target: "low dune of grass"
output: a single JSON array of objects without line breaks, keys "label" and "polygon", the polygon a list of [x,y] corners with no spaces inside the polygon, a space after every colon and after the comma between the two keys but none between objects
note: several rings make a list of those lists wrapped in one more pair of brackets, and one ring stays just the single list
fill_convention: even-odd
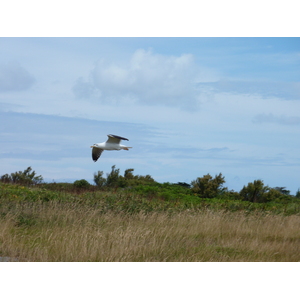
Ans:
[{"label": "low dune of grass", "polygon": [[20,261],[66,261],[100,262],[141,261],[150,262],[177,261],[186,262],[209,261],[217,262],[234,261],[300,261],[300,220],[298,203],[260,204],[213,199],[203,200],[193,196],[183,197],[168,194],[168,199],[152,192],[148,194],[126,190],[97,190],[87,191],[67,189],[51,190],[43,188],[5,184],[0,186],[0,256]]},{"label": "low dune of grass", "polygon": [[96,209],[83,208],[75,205],[50,203],[23,206],[22,212],[9,213],[0,219],[0,248],[1,256],[16,257],[20,261],[108,261],[112,262],[127,261],[183,261],[187,262],[202,261],[300,261],[299,249],[300,245],[300,216],[263,215],[259,213],[250,215],[220,211],[181,212],[172,214],[165,212],[160,212],[129,214],[109,212],[104,213]]}]

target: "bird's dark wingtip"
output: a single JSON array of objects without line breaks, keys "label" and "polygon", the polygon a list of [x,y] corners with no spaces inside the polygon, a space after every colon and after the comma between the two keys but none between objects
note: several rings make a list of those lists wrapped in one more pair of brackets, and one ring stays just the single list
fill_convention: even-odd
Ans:
[{"label": "bird's dark wingtip", "polygon": [[111,134],[108,134],[108,137],[111,137],[116,138],[121,140],[125,140],[129,141],[129,139],[119,136]]}]

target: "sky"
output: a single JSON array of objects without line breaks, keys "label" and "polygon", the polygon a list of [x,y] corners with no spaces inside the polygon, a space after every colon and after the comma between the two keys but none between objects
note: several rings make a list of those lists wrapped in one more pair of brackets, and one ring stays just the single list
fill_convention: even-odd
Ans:
[{"label": "sky", "polygon": [[[71,182],[83,178],[93,183],[93,174],[99,170],[108,174],[114,164],[122,175],[126,169],[133,168],[135,175],[151,175],[157,182],[188,182],[207,174],[214,176],[220,173],[225,177],[225,186],[236,191],[258,178],[271,187],[286,187],[294,195],[300,186],[299,176],[300,160],[300,38],[204,37],[110,37],[57,38],[47,37],[1,37],[0,42],[0,108],[1,124],[0,155],[1,175],[25,169],[30,166],[48,182]],[[129,138],[123,144],[133,147],[130,151],[105,151],[95,164],[91,157],[91,145],[107,140],[107,134],[113,134]]]}]

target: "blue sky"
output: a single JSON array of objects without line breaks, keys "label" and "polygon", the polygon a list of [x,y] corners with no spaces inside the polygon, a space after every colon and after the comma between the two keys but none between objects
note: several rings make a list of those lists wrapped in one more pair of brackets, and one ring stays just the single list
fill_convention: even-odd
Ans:
[{"label": "blue sky", "polygon": [[[94,172],[100,170],[109,173],[113,164],[123,173],[127,168],[134,168],[134,174],[143,175],[149,174],[159,182],[189,182],[208,173],[213,176],[221,172],[225,177],[227,187],[238,191],[249,182],[259,178],[272,187],[287,187],[294,195],[300,186],[299,176],[300,162],[300,38],[163,38],[86,38],[11,38],[1,37],[0,42],[0,114],[1,118],[0,141],[0,175],[26,169],[29,165],[47,181],[74,181],[82,178],[92,181]],[[106,140],[106,135],[111,133],[129,138],[124,144],[134,147],[129,151],[106,151],[96,163],[92,162],[90,145]]]}]

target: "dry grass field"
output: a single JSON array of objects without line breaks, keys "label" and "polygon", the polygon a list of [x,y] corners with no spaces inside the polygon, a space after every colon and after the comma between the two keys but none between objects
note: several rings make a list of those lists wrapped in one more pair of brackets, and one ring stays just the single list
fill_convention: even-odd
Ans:
[{"label": "dry grass field", "polygon": [[265,262],[291,262],[300,261],[300,216],[295,215],[287,216],[254,212],[250,214],[243,212],[230,212],[210,210],[187,210],[175,213],[161,212],[140,212],[133,214],[118,212],[103,212],[98,209],[80,205],[75,203],[65,203],[51,202],[49,203],[26,203],[21,205],[22,214],[17,213],[16,209],[10,211],[0,218],[0,256],[16,258],[20,261],[43,262],[242,262],[252,262],[256,261]]}]

